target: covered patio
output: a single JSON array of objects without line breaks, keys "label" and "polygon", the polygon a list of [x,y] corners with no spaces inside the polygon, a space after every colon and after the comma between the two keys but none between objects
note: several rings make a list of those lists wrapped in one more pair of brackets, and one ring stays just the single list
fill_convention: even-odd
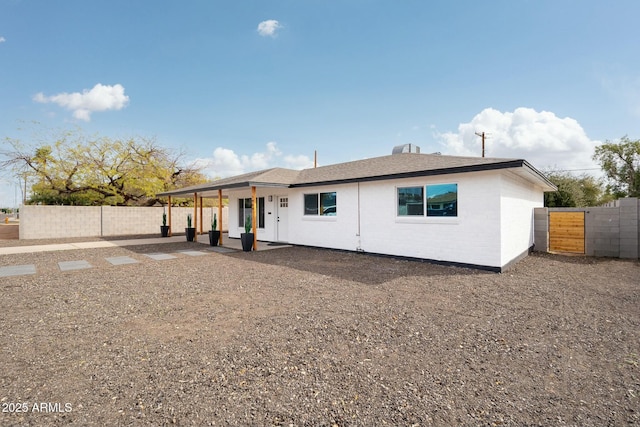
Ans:
[{"label": "covered patio", "polygon": [[[204,199],[217,199],[218,230],[220,234],[218,245],[225,247],[236,246],[241,249],[239,239],[229,239],[227,233],[222,233],[223,213],[223,201],[228,198],[227,190],[250,188],[252,207],[257,206],[257,187],[286,188],[296,179],[298,171],[279,168],[273,168],[218,180],[212,182],[159,193],[158,196],[167,197],[167,207],[169,232],[172,236],[172,216],[171,212],[172,198],[193,198],[193,225],[196,229],[195,241],[198,241],[198,236],[209,232],[204,229],[203,218]],[[251,232],[253,236],[253,250],[260,250],[258,242],[258,226],[257,209],[252,209],[251,216]],[[275,247],[275,245],[270,246],[266,243],[262,245],[269,249]]]}]

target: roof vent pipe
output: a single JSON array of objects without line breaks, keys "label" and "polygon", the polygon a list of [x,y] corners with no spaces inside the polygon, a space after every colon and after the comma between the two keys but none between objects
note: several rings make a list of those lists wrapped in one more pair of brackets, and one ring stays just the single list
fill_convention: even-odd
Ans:
[{"label": "roof vent pipe", "polygon": [[411,153],[415,153],[419,154],[420,152],[420,147],[415,145],[416,144],[402,144],[404,145],[399,145],[394,147],[391,154]]}]

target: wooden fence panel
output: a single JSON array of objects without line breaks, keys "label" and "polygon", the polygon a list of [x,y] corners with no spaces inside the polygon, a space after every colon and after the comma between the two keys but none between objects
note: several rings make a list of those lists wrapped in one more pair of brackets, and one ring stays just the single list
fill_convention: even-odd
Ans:
[{"label": "wooden fence panel", "polygon": [[553,252],[565,252],[585,254],[585,212],[549,212],[549,213],[549,250]]}]

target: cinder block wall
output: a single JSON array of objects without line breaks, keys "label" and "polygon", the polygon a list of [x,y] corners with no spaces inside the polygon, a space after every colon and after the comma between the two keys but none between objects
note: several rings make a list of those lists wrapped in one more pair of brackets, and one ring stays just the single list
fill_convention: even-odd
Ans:
[{"label": "cinder block wall", "polygon": [[548,226],[548,208],[542,207],[544,208],[534,208],[534,251],[543,252],[548,252],[549,245]]},{"label": "cinder block wall", "polygon": [[611,203],[604,207],[574,208],[535,208],[534,213],[534,249],[538,251],[548,251],[548,211],[585,211],[585,254],[589,256],[608,257],[614,257],[636,259],[640,258],[640,199],[634,198],[624,198]]},{"label": "cinder block wall", "polygon": [[589,256],[610,257],[619,257],[620,253],[620,223],[619,208],[611,207],[594,207],[585,209],[585,254]]},{"label": "cinder block wall", "polygon": [[620,210],[620,258],[639,258],[639,249],[640,243],[638,238],[640,225],[639,220],[639,200],[634,198],[627,198],[623,199],[620,199],[619,212]]},{"label": "cinder block wall", "polygon": [[101,207],[83,206],[56,206],[24,205],[20,207],[20,239],[36,239],[78,237],[100,236],[101,232],[100,215]]},{"label": "cinder block wall", "polygon": [[[20,239],[37,239],[83,237],[95,237],[142,234],[155,234],[159,235],[163,212],[169,212],[162,207],[127,207],[105,206],[90,207],[80,206],[54,206],[26,205],[21,207],[20,224]],[[173,207],[171,211],[172,233],[177,234],[184,233],[184,229],[187,225],[187,215],[195,213],[193,207]],[[202,231],[206,232],[211,229],[212,208],[204,207],[202,213]],[[228,230],[228,207],[223,207],[222,230]],[[200,211],[198,208],[198,217],[197,230],[200,231]],[[217,212],[217,208],[213,208],[213,212]]]}]

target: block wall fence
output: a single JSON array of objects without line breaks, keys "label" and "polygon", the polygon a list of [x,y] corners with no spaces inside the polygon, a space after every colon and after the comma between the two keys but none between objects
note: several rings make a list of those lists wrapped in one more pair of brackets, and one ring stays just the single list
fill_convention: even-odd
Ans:
[{"label": "block wall fence", "polygon": [[549,212],[585,212],[585,252],[586,256],[610,257],[636,259],[640,258],[640,198],[624,198],[600,207],[576,208],[535,208],[534,213],[534,251],[548,252],[549,245],[548,232],[549,228],[548,223]]},{"label": "block wall fence", "polygon": [[[169,211],[162,207],[130,207],[108,206],[59,206],[25,205],[20,207],[20,220],[19,239],[37,239],[83,237],[104,237],[109,236],[154,234],[159,236],[163,212]],[[195,213],[193,207],[171,207],[172,230],[173,234],[184,234],[184,229],[187,225],[187,215]],[[213,213],[217,213],[217,207],[203,207],[203,232],[210,230]],[[228,207],[223,207],[222,229],[226,231],[228,227]],[[198,208],[198,221],[197,230],[200,231],[200,211]]]}]

